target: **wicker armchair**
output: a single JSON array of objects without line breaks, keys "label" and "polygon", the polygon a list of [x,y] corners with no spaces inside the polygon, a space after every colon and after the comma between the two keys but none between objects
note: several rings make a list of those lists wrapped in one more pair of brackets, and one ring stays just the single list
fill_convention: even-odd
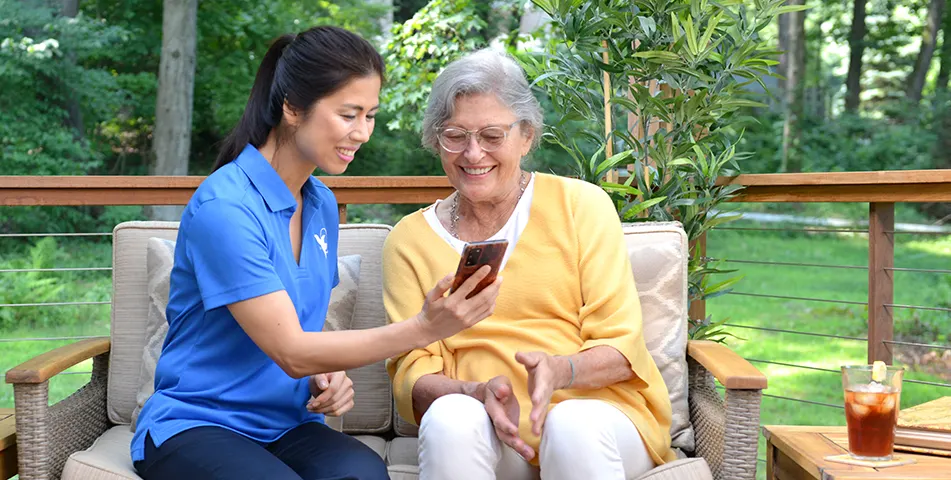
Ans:
[{"label": "wicker armchair", "polygon": [[[144,348],[144,334],[134,334],[142,327],[148,308],[148,295],[145,291],[144,243],[149,236],[174,237],[175,224],[151,222],[131,222],[115,228],[113,319],[111,339],[106,337],[83,340],[45,353],[6,372],[6,382],[14,385],[19,473],[20,480],[57,479],[137,479],[129,455],[130,430],[127,418],[135,403],[134,383],[142,361],[134,354]],[[682,452],[682,459],[659,467],[640,478],[649,479],[710,479],[751,480],[756,478],[760,396],[768,381],[756,368],[723,345],[707,341],[691,341],[686,344],[686,399],[695,450]],[[391,392],[381,363],[349,372],[354,381],[358,406],[343,419],[341,429],[373,447],[387,460],[393,480],[417,479],[415,429],[393,412]],[[366,256],[361,271],[360,289],[371,293],[358,299],[353,328],[366,328],[380,322],[379,300],[378,261],[372,257],[388,231],[388,226],[350,226],[342,230],[341,255],[356,253]],[[89,383],[67,398],[51,406],[48,400],[49,379],[66,369],[92,357],[94,369]],[[725,398],[717,391],[715,379],[725,388]]]}]

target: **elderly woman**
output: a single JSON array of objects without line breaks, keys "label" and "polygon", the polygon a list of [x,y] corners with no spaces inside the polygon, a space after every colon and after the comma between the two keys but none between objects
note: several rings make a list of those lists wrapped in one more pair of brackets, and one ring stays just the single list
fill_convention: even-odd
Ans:
[{"label": "elderly woman", "polygon": [[452,301],[428,297],[447,289],[465,243],[490,239],[509,240],[499,277],[504,277],[491,317],[449,338],[392,358],[387,365],[401,417],[419,423],[419,458],[421,479],[596,479],[631,479],[675,457],[670,448],[671,407],[667,389],[643,339],[640,306],[618,217],[609,196],[595,185],[551,175],[523,171],[521,161],[540,140],[543,114],[518,64],[504,54],[485,49],[452,62],[435,81],[424,119],[423,143],[437,152],[455,193],[399,221],[384,245],[384,303],[391,322],[412,318],[425,305]]}]

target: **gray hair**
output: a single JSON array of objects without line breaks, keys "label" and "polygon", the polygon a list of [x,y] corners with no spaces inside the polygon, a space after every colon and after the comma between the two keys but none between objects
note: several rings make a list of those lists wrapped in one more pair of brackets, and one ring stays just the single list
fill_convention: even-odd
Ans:
[{"label": "gray hair", "polygon": [[543,120],[542,108],[530,88],[522,68],[509,54],[489,48],[485,48],[464,56],[452,62],[441,72],[433,83],[422,127],[422,145],[438,153],[438,142],[436,138],[438,131],[454,113],[456,99],[460,96],[475,94],[493,94],[516,115],[522,128],[529,127],[533,130],[533,147],[538,145],[542,136]]}]

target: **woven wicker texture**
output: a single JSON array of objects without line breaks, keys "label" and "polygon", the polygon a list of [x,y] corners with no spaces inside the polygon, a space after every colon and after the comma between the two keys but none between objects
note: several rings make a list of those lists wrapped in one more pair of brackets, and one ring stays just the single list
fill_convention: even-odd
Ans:
[{"label": "woven wicker texture", "polygon": [[43,480],[60,478],[66,459],[74,452],[88,448],[109,426],[106,411],[106,389],[109,353],[96,356],[93,361],[93,370],[90,382],[65,399],[52,406],[48,404],[48,382],[37,384],[14,384],[19,474],[20,480]]},{"label": "woven wicker texture", "polygon": [[715,480],[754,480],[756,476],[757,461],[756,456],[759,422],[759,413],[761,392],[757,390],[727,390],[725,401],[717,392],[712,374],[692,359],[688,359],[688,364],[690,391],[688,397],[691,415],[696,437],[696,454],[706,460],[710,467]]}]

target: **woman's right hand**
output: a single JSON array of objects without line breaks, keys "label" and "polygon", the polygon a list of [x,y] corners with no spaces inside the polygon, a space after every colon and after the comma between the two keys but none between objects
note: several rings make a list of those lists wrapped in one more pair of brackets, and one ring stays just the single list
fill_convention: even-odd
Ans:
[{"label": "woman's right hand", "polygon": [[449,275],[440,280],[437,284],[426,296],[422,310],[418,317],[421,326],[429,339],[433,342],[447,338],[474,325],[492,314],[494,310],[502,279],[501,276],[477,294],[467,299],[469,295],[478,284],[492,269],[488,266],[484,266],[471,275],[457,290],[446,296],[453,282],[453,275]]},{"label": "woman's right hand", "polygon": [[483,401],[486,412],[492,421],[496,435],[502,442],[512,448],[528,462],[535,456],[535,451],[520,438],[518,428],[520,413],[520,406],[514,392],[510,381],[507,377],[499,375],[489,380],[484,386]]}]

